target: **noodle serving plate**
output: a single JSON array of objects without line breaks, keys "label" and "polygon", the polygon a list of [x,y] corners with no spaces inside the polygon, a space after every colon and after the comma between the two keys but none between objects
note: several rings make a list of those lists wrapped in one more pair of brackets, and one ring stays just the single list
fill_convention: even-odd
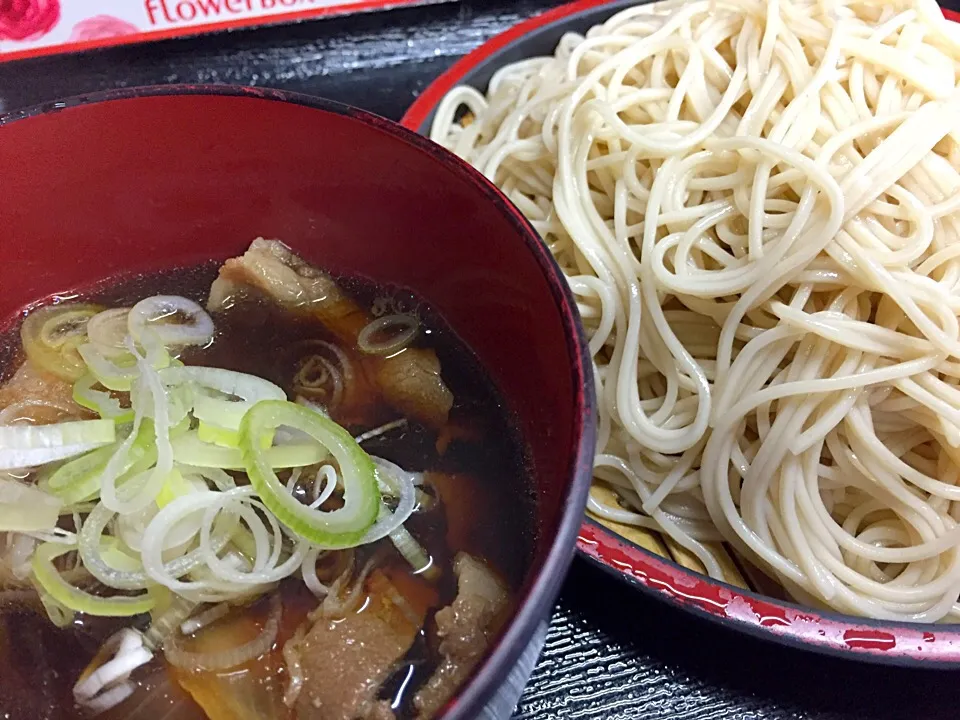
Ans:
[{"label": "noodle serving plate", "polygon": [[[765,640],[866,662],[914,666],[960,667],[960,631],[948,625],[926,625],[868,620],[802,606],[718,581],[649,550],[588,516],[580,530],[577,547],[581,556],[633,588],[689,612]],[[425,89],[402,118],[402,125],[428,136],[436,109],[449,90],[464,84],[484,92],[494,73],[505,65],[538,56],[551,55],[565,33],[583,33],[622,10],[642,3],[635,0],[581,0],[549,10],[501,33],[461,59]],[[944,10],[945,17],[960,22],[960,13]]]},{"label": "noodle serving plate", "polygon": [[[513,709],[543,645],[549,616],[571,560],[589,485],[595,439],[595,406],[586,343],[565,280],[525,219],[478,173],[442,149],[390,121],[344,105],[286,92],[225,86],[161,86],[95,94],[47,104],[0,117],[0,173],[5,179],[0,205],[5,231],[0,246],[0,331],[16,325],[20,309],[45,297],[59,297],[107,278],[178,267],[235,256],[256,236],[280,237],[309,262],[412,290],[438,311],[476,355],[503,394],[529,448],[532,488],[537,498],[535,549],[517,600],[517,610],[485,660],[438,718],[503,718]],[[467,253],[467,247],[484,247],[484,253]],[[0,354],[0,370],[11,359]]]}]

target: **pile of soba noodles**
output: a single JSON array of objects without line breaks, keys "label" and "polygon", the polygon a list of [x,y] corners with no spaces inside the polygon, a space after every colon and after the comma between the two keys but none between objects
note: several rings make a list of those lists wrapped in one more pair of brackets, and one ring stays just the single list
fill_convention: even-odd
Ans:
[{"label": "pile of soba noodles", "polygon": [[438,109],[431,136],[488,175],[529,218],[568,277],[589,335],[600,401],[596,483],[616,489],[618,505],[591,498],[591,510],[602,517],[660,531],[701,560],[710,576],[725,577],[708,545],[722,540],[783,585],[798,600],[856,615],[919,622],[960,620],[960,96],[960,34],[932,0],[705,0],[637,5],[583,35],[567,34],[551,57],[535,57],[500,69],[485,95],[467,86],[454,89]]}]

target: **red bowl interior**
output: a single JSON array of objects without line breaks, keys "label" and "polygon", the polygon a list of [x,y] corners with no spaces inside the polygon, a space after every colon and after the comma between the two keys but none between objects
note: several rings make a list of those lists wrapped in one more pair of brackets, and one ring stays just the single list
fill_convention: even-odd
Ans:
[{"label": "red bowl interior", "polygon": [[[796,647],[867,661],[904,665],[937,663],[942,667],[960,667],[960,625],[924,625],[866,620],[804,607],[763,596],[719,582],[655,555],[590,519],[584,523],[577,544],[582,556],[640,590],[709,619],[716,620],[756,636]],[[402,125],[426,134],[438,104],[454,86],[465,84],[484,89],[492,74],[506,63],[552,52],[563,33],[571,31],[582,33],[616,13],[643,0],[578,0],[537,15],[497,35],[455,63],[423,91],[401,120]],[[945,18],[960,23],[960,13],[944,9]]]},{"label": "red bowl interior", "polygon": [[[497,685],[552,603],[573,550],[589,479],[593,442],[589,378],[584,372],[585,350],[565,284],[531,228],[491,185],[450,155],[389,122],[342,106],[276,93],[240,89],[166,88],[60,103],[0,122],[0,217],[4,218],[0,255],[0,322],[7,325],[26,304],[118,274],[180,266],[238,254],[257,236],[282,238],[307,260],[324,267],[410,288],[432,305],[475,352],[515,412],[532,456],[538,500],[539,539],[534,567],[526,587],[528,600],[474,685]],[[468,714],[475,694],[464,693],[454,715]]]}]

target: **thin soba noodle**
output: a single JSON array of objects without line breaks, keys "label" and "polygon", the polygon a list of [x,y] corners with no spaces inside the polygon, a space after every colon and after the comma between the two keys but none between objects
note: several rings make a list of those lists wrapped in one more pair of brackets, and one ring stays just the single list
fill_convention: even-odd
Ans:
[{"label": "thin soba noodle", "polygon": [[438,108],[431,136],[491,177],[532,221],[568,277],[589,334],[600,398],[600,435],[594,474],[630,508],[591,497],[591,511],[609,519],[658,530],[700,559],[710,576],[725,577],[709,544],[723,539],[802,601],[874,618],[916,621],[960,620],[960,91],[960,36],[933,1],[702,0],[634,6],[583,35],[565,35],[554,54],[507,65],[493,77],[486,95],[466,86],[454,89]]}]

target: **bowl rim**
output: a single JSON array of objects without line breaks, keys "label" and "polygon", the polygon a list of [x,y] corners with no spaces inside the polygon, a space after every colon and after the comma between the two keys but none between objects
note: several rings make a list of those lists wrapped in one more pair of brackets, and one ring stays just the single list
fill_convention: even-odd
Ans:
[{"label": "bowl rim", "polygon": [[560,317],[571,374],[574,406],[572,435],[575,441],[566,473],[569,483],[560,509],[558,525],[539,568],[534,568],[522,587],[519,607],[495,644],[459,691],[437,715],[445,720],[465,720],[479,716],[484,706],[505,684],[507,677],[541,624],[550,614],[573,557],[591,480],[596,433],[596,407],[591,356],[574,298],[559,267],[530,223],[496,186],[471,166],[443,148],[399,124],[368,111],[335,101],[290,91],[242,86],[198,84],[171,84],[134,87],[88,93],[36,105],[0,114],[0,127],[65,110],[98,104],[161,96],[243,98],[296,105],[349,118],[381,132],[429,157],[449,172],[468,182],[507,219],[532,256],[546,282]]},{"label": "bowl rim", "polygon": [[[808,607],[786,600],[781,600],[722,582],[683,567],[671,559],[660,557],[586,516],[578,538],[578,555],[629,587],[729,629],[785,646],[856,661],[890,665],[950,669],[960,668],[960,627],[941,624],[876,620]],[[399,122],[406,127],[426,135],[435,110],[445,95],[454,87],[503,65],[506,56],[547,34],[554,35],[566,26],[601,23],[619,11],[655,0],[580,0],[564,4],[512,26],[465,55],[424,89]],[[960,23],[960,12],[942,9],[946,18]]]}]

